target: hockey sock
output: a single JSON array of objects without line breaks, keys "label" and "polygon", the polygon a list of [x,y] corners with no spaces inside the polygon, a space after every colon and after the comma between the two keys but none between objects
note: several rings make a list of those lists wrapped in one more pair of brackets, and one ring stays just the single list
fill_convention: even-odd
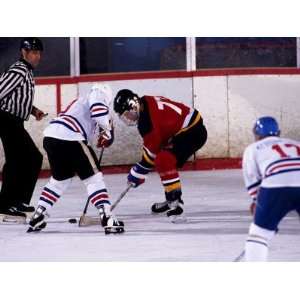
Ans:
[{"label": "hockey sock", "polygon": [[275,232],[260,227],[252,223],[250,226],[248,238],[247,237],[245,248],[245,261],[257,261],[255,262],[263,261],[267,261],[268,259],[268,255],[269,251],[268,246],[269,242],[272,238],[274,236]]},{"label": "hockey sock", "polygon": [[98,173],[88,178],[83,181],[86,186],[87,190],[88,196],[89,201],[98,209],[103,206],[105,210],[105,213],[110,214],[110,208],[111,204],[109,200],[109,196],[104,182],[103,180],[103,176],[101,172],[98,172]]},{"label": "hockey sock", "polygon": [[176,163],[177,161],[175,156],[171,152],[167,151],[164,150],[159,153],[156,158],[155,162],[156,168],[159,174],[166,193],[172,192],[172,191],[181,189],[181,183],[180,181],[178,172],[176,168]]},{"label": "hockey sock", "polygon": [[50,181],[49,181],[43,189],[38,202],[38,206],[40,205],[44,207],[48,210],[55,204],[63,193],[68,187],[70,184],[72,180],[71,178],[65,180],[59,181],[51,177]]},{"label": "hockey sock", "polygon": [[256,240],[251,239],[251,236],[249,236],[246,242],[245,249],[245,261],[251,261],[255,262],[263,261],[267,261],[268,257],[268,251],[269,253],[268,246],[264,240],[259,239],[261,240],[256,239]]}]

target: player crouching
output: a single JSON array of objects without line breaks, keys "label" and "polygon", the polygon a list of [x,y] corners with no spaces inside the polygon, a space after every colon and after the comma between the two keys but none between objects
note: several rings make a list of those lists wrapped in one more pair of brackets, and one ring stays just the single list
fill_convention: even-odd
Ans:
[{"label": "player crouching", "polygon": [[116,218],[111,211],[111,205],[98,160],[95,153],[89,143],[95,141],[98,148],[108,147],[112,144],[114,136],[112,122],[109,111],[109,107],[112,97],[112,93],[110,87],[105,84],[94,85],[86,97],[80,97],[69,105],[66,110],[60,113],[58,117],[53,119],[45,130],[44,135],[43,146],[47,153],[52,175],[49,181],[43,189],[39,199],[38,206],[29,223],[30,226],[28,232],[40,231],[46,227],[46,218],[53,205],[56,203],[69,186],[74,176],[78,175],[85,185],[87,190],[88,197],[88,201],[94,205],[99,211],[101,223],[106,233],[120,233],[124,232],[124,223]]},{"label": "player crouching", "polygon": [[114,100],[114,110],[125,124],[131,126],[137,126],[138,131],[143,140],[143,155],[141,161],[135,164],[131,169],[127,178],[130,185],[136,187],[144,183],[148,173],[156,167],[158,173],[165,191],[165,201],[153,204],[151,208],[152,213],[165,213],[174,223],[187,221],[183,215],[183,205],[181,185],[178,170],[185,164],[189,157],[202,147],[206,143],[207,137],[207,132],[200,114],[196,109],[187,106],[182,103],[173,101],[161,96],[146,96],[140,97],[130,90],[124,89],[119,91]]}]

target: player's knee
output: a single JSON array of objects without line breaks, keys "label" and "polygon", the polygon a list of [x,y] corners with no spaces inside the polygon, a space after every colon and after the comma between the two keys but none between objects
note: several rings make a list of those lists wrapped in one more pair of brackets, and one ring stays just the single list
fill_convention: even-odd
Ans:
[{"label": "player's knee", "polygon": [[48,187],[56,193],[60,195],[64,193],[64,191],[68,188],[72,181],[72,178],[71,178],[64,180],[57,180],[52,177],[51,178],[48,184]]},{"label": "player's knee", "polygon": [[156,168],[159,173],[163,173],[170,170],[175,169],[176,169],[176,166],[177,160],[174,154],[169,151],[165,150],[160,152],[159,152],[157,156],[156,155],[155,164]]},{"label": "player's knee", "polygon": [[275,233],[275,231],[270,231],[272,230],[265,229],[253,223],[251,223],[248,236],[248,239],[260,240],[265,243],[268,244],[268,243],[273,237]]},{"label": "player's knee", "polygon": [[98,209],[100,205],[110,205],[109,198],[109,196],[104,182],[102,173],[100,172],[99,172],[84,180],[83,181],[86,186],[89,201],[95,206],[96,206]]},{"label": "player's knee", "polygon": [[86,187],[88,194],[91,194],[98,190],[105,189],[106,189],[106,187],[103,178],[102,172],[99,172],[84,180],[83,181]]},{"label": "player's knee", "polygon": [[84,180],[83,179],[83,183],[87,186],[95,184],[97,185],[98,184],[102,184],[104,182],[103,177],[103,176],[102,172],[97,172],[97,173],[91,176]]}]

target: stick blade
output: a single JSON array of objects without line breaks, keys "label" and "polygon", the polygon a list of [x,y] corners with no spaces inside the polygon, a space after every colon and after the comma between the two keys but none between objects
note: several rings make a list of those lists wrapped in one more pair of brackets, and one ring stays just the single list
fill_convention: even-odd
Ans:
[{"label": "stick blade", "polygon": [[78,226],[80,227],[84,227],[96,225],[101,225],[100,217],[94,217],[90,216],[82,215],[79,220]]}]

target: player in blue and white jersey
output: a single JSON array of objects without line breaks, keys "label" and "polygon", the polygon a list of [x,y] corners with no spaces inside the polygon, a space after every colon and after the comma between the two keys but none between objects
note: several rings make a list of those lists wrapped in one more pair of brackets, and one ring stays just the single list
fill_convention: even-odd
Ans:
[{"label": "player in blue and white jersey", "polygon": [[269,252],[268,247],[270,241],[278,230],[278,225],[289,211],[296,210],[300,215],[300,142],[295,140],[280,137],[280,130],[277,121],[272,117],[259,117],[254,126],[253,131],[255,138],[255,142],[246,148],[243,157],[243,174],[246,187],[253,201],[250,207],[251,212],[254,216],[254,220],[250,226],[249,232],[245,247],[245,261],[267,261]]},{"label": "player in blue and white jersey", "polygon": [[40,231],[46,227],[45,217],[71,183],[73,177],[77,174],[86,186],[89,201],[99,210],[101,222],[106,231],[120,233],[124,231],[124,225],[122,221],[118,221],[111,213],[111,205],[99,163],[91,145],[95,143],[97,148],[107,147],[111,145],[113,141],[113,127],[109,107],[112,100],[112,91],[108,84],[95,84],[85,97],[80,97],[72,102],[67,108],[51,121],[49,125],[44,131],[44,135],[43,146],[47,153],[52,175],[49,181],[43,189],[39,199],[38,206],[34,214],[29,223],[30,226],[27,232]]}]

